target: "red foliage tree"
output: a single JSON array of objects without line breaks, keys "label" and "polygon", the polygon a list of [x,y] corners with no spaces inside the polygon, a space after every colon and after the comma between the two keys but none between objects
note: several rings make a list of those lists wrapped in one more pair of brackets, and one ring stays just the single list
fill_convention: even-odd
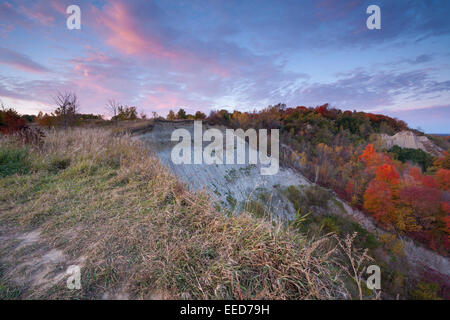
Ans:
[{"label": "red foliage tree", "polygon": [[450,170],[446,169],[439,169],[436,173],[436,181],[439,186],[439,188],[443,190],[448,191],[450,190]]},{"label": "red foliage tree", "polygon": [[443,194],[441,190],[449,190],[450,184],[450,170],[441,168],[433,175],[424,175],[419,168],[406,165],[401,166],[384,154],[376,152],[375,148],[369,144],[359,158],[364,162],[369,173],[375,175],[364,193],[364,209],[373,214],[375,219],[380,222],[386,227],[394,228],[401,232],[405,232],[433,249],[441,252],[448,247],[448,225],[450,206],[448,202],[443,201]]},{"label": "red foliage tree", "polygon": [[387,223],[386,219],[387,215],[393,208],[393,203],[392,199],[393,195],[391,187],[388,183],[380,180],[373,179],[366,190],[364,196],[364,209],[374,214],[376,219]]},{"label": "red foliage tree", "polygon": [[441,193],[437,190],[421,185],[413,185],[411,186],[406,186],[401,189],[399,193],[399,202],[412,208],[415,214],[422,217],[426,217],[435,214],[439,211],[440,207],[440,201],[442,197]]},{"label": "red foliage tree", "polygon": [[376,179],[380,181],[383,181],[391,185],[395,185],[399,184],[400,178],[400,176],[398,172],[394,166],[390,164],[385,164],[377,167],[376,174]]},{"label": "red foliage tree", "polygon": [[376,151],[373,145],[374,144],[368,144],[363,152],[360,156],[359,159],[365,163],[366,165],[370,165],[369,164],[376,155]]},{"label": "red foliage tree", "polygon": [[20,116],[15,110],[10,108],[11,109],[6,109],[0,110],[0,132],[3,134],[9,134],[17,132],[25,128],[25,120],[20,117]]}]

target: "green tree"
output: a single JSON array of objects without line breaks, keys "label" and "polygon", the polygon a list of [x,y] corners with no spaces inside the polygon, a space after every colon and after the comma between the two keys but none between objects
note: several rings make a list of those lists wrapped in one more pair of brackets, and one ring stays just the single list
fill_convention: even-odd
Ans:
[{"label": "green tree", "polygon": [[200,111],[197,111],[195,114],[194,118],[197,120],[201,120],[206,119],[206,115]]},{"label": "green tree", "polygon": [[187,119],[187,115],[185,110],[181,108],[180,108],[177,114],[176,118],[179,119]]},{"label": "green tree", "polygon": [[132,107],[124,106],[119,106],[118,109],[118,114],[117,116],[118,120],[135,120],[139,117],[137,115],[137,111],[136,107],[130,106]]},{"label": "green tree", "polygon": [[170,110],[167,116],[167,120],[171,120],[172,121],[176,119],[175,112],[174,114],[173,110]]}]

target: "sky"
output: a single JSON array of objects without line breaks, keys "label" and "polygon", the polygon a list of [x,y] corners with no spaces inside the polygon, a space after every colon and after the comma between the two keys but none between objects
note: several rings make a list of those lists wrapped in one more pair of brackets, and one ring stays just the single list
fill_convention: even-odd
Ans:
[{"label": "sky", "polygon": [[[105,105],[111,98],[125,105],[131,105],[150,115],[154,112],[164,116],[172,109],[176,111],[181,107],[190,113],[200,110],[206,113],[213,109],[251,111],[284,102],[288,107],[321,105],[325,103],[343,110],[358,110],[386,114],[404,120],[413,128],[419,128],[428,133],[450,133],[450,1],[417,0],[411,1],[318,0],[314,1],[288,0],[206,0],[86,1],[64,0],[0,1],[0,100],[8,107],[13,107],[21,113],[36,114],[40,111],[49,112],[55,109],[52,97],[60,91],[74,91],[79,98],[81,112],[108,115]],[[68,5],[78,5],[81,10],[81,30],[69,30],[66,25]],[[366,25],[368,6],[374,4],[381,8],[381,29],[369,30]]]}]

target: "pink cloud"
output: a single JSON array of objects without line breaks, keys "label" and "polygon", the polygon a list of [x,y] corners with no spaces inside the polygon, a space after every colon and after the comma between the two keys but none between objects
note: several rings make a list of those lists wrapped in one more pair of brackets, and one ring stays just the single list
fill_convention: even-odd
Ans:
[{"label": "pink cloud", "polygon": [[182,99],[177,93],[159,89],[159,92],[147,95],[142,103],[144,108],[151,108],[152,110],[165,111],[189,104],[186,100]]},{"label": "pink cloud", "polygon": [[53,9],[61,14],[66,15],[66,10],[69,5],[73,3],[70,2],[65,3],[67,4],[62,3],[65,1],[58,0],[54,0],[48,1],[48,0],[46,1],[50,3],[50,5]]},{"label": "pink cloud", "polygon": [[104,8],[101,12],[94,7],[94,13],[98,15],[99,20],[107,29],[107,43],[126,55],[152,55],[161,58],[167,58],[172,59],[180,57],[178,53],[165,47],[161,41],[155,37],[150,37],[147,35],[142,34],[135,22],[135,18],[131,14],[125,4],[120,2],[111,3],[111,4],[108,8]]},{"label": "pink cloud", "polygon": [[323,0],[316,2],[316,6],[319,10],[316,12],[316,16],[322,21],[332,20],[340,18],[348,14],[352,10],[358,7],[365,11],[362,0],[341,1],[339,0]]},{"label": "pink cloud", "polygon": [[[135,18],[136,13],[140,8],[138,7],[134,8],[135,3],[117,1],[113,1],[101,9],[91,6],[90,21],[98,31],[100,36],[105,39],[105,43],[113,48],[120,53],[129,56],[134,56],[148,62],[150,60],[165,64],[168,69],[180,72],[198,72],[204,70],[212,74],[222,77],[229,77],[231,74],[231,70],[217,62],[214,56],[205,55],[205,51],[201,52],[201,48],[205,49],[203,43],[199,43],[197,47],[193,45],[188,48],[180,44],[177,44],[171,31],[163,28],[157,17],[149,17],[148,24],[152,26],[150,29],[146,23]],[[191,39],[193,43],[198,40]]]},{"label": "pink cloud", "polygon": [[0,63],[14,67],[22,70],[27,72],[38,73],[47,72],[48,69],[41,65],[35,62],[28,57],[24,55],[9,49],[0,47]]},{"label": "pink cloud", "polygon": [[43,10],[36,5],[36,6],[33,7],[23,6],[20,7],[20,11],[24,13],[27,17],[40,23],[44,25],[51,25],[55,20],[54,16]]}]

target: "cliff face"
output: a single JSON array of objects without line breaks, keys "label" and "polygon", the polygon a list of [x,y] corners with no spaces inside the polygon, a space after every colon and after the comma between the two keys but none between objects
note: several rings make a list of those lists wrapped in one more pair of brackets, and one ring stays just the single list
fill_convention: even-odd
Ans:
[{"label": "cliff face", "polygon": [[395,145],[404,148],[420,149],[433,155],[438,156],[442,154],[443,150],[432,142],[425,136],[416,136],[413,132],[409,131],[402,131],[392,136],[385,134],[380,134],[380,137],[385,144],[388,149]]},{"label": "cliff face", "polygon": [[[148,144],[161,160],[179,179],[185,182],[195,190],[206,190],[221,203],[240,210],[239,206],[260,193],[271,194],[270,210],[283,219],[290,220],[295,219],[295,210],[289,200],[280,191],[290,186],[307,186],[311,183],[298,172],[288,168],[280,167],[278,173],[274,175],[261,175],[261,164],[250,165],[248,157],[250,145],[245,141],[245,164],[236,164],[209,165],[204,163],[198,164],[174,164],[171,158],[171,151],[178,142],[171,142],[171,134],[176,129],[185,129],[194,137],[193,121],[155,121],[153,129],[137,136]],[[225,127],[204,125],[203,130],[214,128],[224,132]],[[203,148],[210,143],[205,142]]]}]

